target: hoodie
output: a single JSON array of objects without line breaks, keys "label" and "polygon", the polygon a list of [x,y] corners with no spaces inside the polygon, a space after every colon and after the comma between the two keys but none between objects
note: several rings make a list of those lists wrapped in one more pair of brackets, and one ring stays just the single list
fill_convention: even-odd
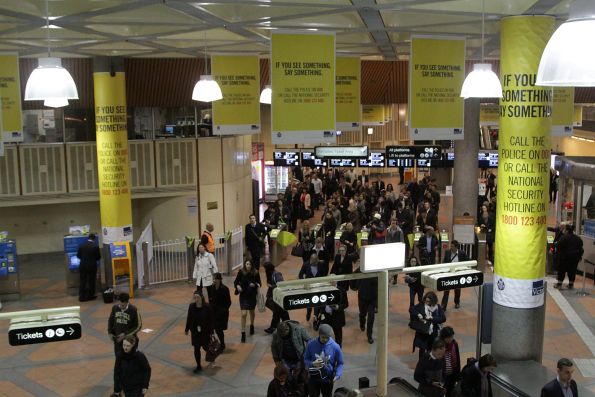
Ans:
[{"label": "hoodie", "polygon": [[129,354],[124,352],[117,356],[114,371],[114,390],[117,394],[122,391],[131,391],[144,389],[148,389],[151,375],[151,368],[145,355],[134,347]]},{"label": "hoodie", "polygon": [[335,377],[339,379],[341,377],[344,364],[343,359],[343,355],[340,346],[331,338],[324,344],[321,343],[320,338],[314,338],[308,342],[304,355],[305,368],[309,369],[313,367],[313,362],[318,359],[322,359],[324,363],[321,373],[321,382],[326,383],[331,383]]}]

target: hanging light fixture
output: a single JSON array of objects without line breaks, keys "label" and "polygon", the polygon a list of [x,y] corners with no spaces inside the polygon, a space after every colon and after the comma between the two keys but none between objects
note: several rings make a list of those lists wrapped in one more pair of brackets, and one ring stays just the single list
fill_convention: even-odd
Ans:
[{"label": "hanging light fixture", "polygon": [[271,85],[266,85],[262,91],[260,95],[260,103],[264,104],[268,104],[270,105],[272,101],[272,92]]},{"label": "hanging light fixture", "polygon": [[73,99],[78,99],[78,94],[75,82],[70,74],[66,69],[62,67],[60,58],[51,57],[49,31],[49,15],[48,0],[45,1],[46,9],[46,29],[48,48],[48,57],[39,59],[39,65],[30,75],[25,88],[25,100],[48,100],[55,101],[59,100],[63,103],[64,100]]},{"label": "hanging light fixture", "polygon": [[595,54],[592,49],[592,43],[595,36],[595,2],[591,0],[575,0],[571,3],[569,19],[565,22],[554,32],[546,46],[541,58],[536,79],[536,85],[540,86],[585,87],[595,87]]},{"label": "hanging light fixture", "polygon": [[462,87],[460,96],[464,98],[502,98],[502,91],[501,84],[497,75],[492,70],[492,66],[488,63],[484,63],[484,47],[485,25],[485,0],[482,0],[481,57],[481,63],[474,64],[473,70],[466,78]]},{"label": "hanging light fixture", "polygon": [[55,98],[53,99],[48,99],[44,100],[44,106],[48,107],[57,108],[68,106],[69,102],[66,98]]},{"label": "hanging light fixture", "polygon": [[206,30],[205,32],[204,37],[205,42],[204,46],[205,74],[200,76],[199,80],[196,84],[193,90],[192,97],[193,100],[205,102],[211,102],[222,99],[223,97],[221,90],[217,82],[214,80],[212,75],[207,74],[207,64],[206,39]]}]

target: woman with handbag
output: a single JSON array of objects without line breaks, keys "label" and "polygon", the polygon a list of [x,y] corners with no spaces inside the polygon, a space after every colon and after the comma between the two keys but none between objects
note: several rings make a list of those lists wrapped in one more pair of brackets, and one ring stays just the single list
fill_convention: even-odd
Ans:
[{"label": "woman with handbag", "polygon": [[189,305],[185,329],[185,333],[187,336],[190,331],[192,345],[194,349],[194,355],[197,366],[193,372],[198,373],[202,371],[201,360],[201,348],[207,352],[210,341],[213,334],[213,326],[214,320],[212,311],[210,305],[206,303],[203,296],[199,293],[195,291],[194,296],[194,302]]},{"label": "woman with handbag", "polygon": [[246,260],[238,272],[234,282],[235,292],[239,297],[241,312],[241,343],[245,343],[246,339],[246,318],[249,312],[250,314],[250,335],[254,335],[254,323],[256,302],[259,289],[261,285],[261,281],[259,273],[250,261]]},{"label": "woman with handbag", "polygon": [[413,307],[410,314],[410,322],[409,326],[416,331],[413,343],[413,352],[417,346],[419,349],[419,357],[422,358],[427,351],[431,348],[433,342],[438,336],[440,329],[440,325],[446,321],[445,313],[438,303],[438,298],[434,291],[430,291],[425,294],[421,303]]},{"label": "woman with handbag", "polygon": [[307,262],[309,260],[312,248],[314,244],[315,239],[313,231],[310,228],[310,224],[308,220],[304,220],[298,233],[298,241],[302,251],[302,255],[303,263]]},{"label": "woman with handbag", "polygon": [[204,244],[200,243],[197,248],[197,254],[194,267],[193,276],[196,282],[197,292],[201,295],[203,295],[202,287],[206,287],[209,299],[210,301],[212,297],[212,288],[215,273],[219,273],[214,255],[208,252]]}]

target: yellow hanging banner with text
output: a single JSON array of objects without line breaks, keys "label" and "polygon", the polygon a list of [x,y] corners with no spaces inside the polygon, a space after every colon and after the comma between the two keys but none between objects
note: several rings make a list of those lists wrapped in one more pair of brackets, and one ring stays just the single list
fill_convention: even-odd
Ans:
[{"label": "yellow hanging banner with text", "polygon": [[380,126],[385,124],[385,111],[386,109],[384,105],[362,105],[362,126]]},{"label": "yellow hanging banner with text", "polygon": [[112,77],[109,72],[95,72],[93,76],[94,82],[94,96],[96,127],[97,156],[101,219],[103,244],[121,241],[133,241],[131,206],[131,197],[129,175],[126,98],[125,91],[125,76],[124,72],[118,72]]},{"label": "yellow hanging banner with text", "polygon": [[410,106],[409,121],[410,137],[414,140],[456,140],[463,139],[464,113],[464,102],[460,94],[465,75],[465,39],[446,39],[431,37],[413,36],[411,46],[411,55],[409,75],[409,102]]},{"label": "yellow hanging banner with text", "polygon": [[581,105],[576,105],[574,106],[573,125],[574,127],[578,127],[582,126],[583,114],[583,106]]},{"label": "yellow hanging banner with text", "polygon": [[336,130],[345,131],[359,131],[361,127],[361,62],[359,57],[337,57],[336,62]]},{"label": "yellow hanging banner with text", "polygon": [[2,117],[2,123],[0,130],[0,141],[9,142],[23,142],[22,118],[21,103],[21,93],[18,58],[18,54],[12,54],[0,53],[0,90]]},{"label": "yellow hanging banner with text", "polygon": [[499,126],[499,105],[495,104],[481,104],[480,109],[480,126]]},{"label": "yellow hanging banner with text", "polygon": [[223,99],[212,102],[213,122],[213,135],[246,134],[256,134],[260,133],[261,124],[260,119],[260,65],[258,56],[226,55],[214,55],[211,59],[211,65],[213,77],[218,83],[222,91]]},{"label": "yellow hanging banner with text", "polygon": [[574,87],[553,87],[553,94],[552,117],[552,136],[571,136],[573,131],[574,103]]},{"label": "yellow hanging banner with text", "polygon": [[518,308],[534,308],[544,305],[544,280],[546,256],[546,233],[548,216],[550,157],[551,149],[550,140],[553,91],[550,87],[535,86],[538,67],[544,48],[553,31],[555,18],[547,16],[517,16],[501,19],[501,49],[500,78],[503,89],[503,97],[500,101],[499,155],[495,247],[495,275],[494,302],[505,307]]},{"label": "yellow hanging banner with text", "polygon": [[285,32],[273,31],[271,37],[271,50],[272,54],[271,69],[272,95],[272,144],[336,143],[335,122],[335,34],[323,32]]}]

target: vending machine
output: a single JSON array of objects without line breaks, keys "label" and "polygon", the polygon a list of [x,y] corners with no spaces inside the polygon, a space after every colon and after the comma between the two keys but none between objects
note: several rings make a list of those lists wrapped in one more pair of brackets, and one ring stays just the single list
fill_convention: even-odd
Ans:
[{"label": "vending machine", "polygon": [[[64,236],[64,247],[66,267],[66,290],[69,295],[77,295],[79,291],[80,279],[80,260],[77,256],[78,248],[88,240],[88,235],[82,235],[70,235]],[[96,236],[95,243],[98,243]]]},{"label": "vending machine", "polygon": [[18,265],[17,260],[17,249],[16,240],[6,238],[1,240],[0,241],[0,299],[20,299],[20,282]]},{"label": "vending machine", "polygon": [[267,161],[265,167],[265,193],[266,201],[272,201],[276,199],[278,193],[284,193],[286,188],[289,183],[289,167],[278,166],[274,166],[271,162]]}]

